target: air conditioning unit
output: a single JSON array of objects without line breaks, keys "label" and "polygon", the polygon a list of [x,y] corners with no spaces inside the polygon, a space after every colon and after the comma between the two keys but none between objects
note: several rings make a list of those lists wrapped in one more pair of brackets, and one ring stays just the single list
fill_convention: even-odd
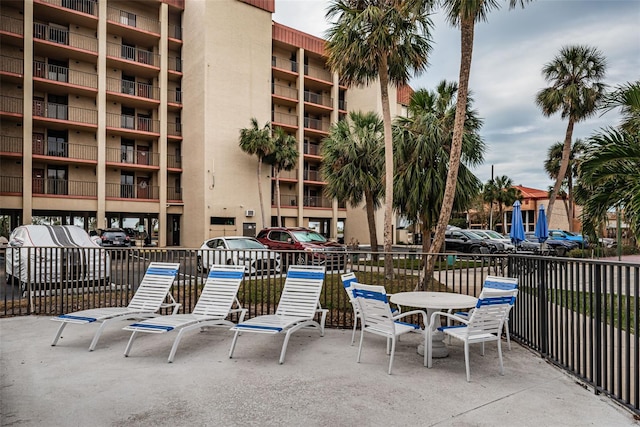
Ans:
[{"label": "air conditioning unit", "polygon": [[255,210],[251,209],[245,211],[245,216],[247,217],[251,217],[255,216]]}]

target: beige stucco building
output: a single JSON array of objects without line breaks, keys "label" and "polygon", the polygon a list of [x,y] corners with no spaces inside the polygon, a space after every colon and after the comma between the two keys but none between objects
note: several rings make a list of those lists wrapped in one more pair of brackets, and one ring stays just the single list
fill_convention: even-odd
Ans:
[{"label": "beige stucco building", "polygon": [[[324,182],[320,173],[320,146],[331,124],[345,117],[348,110],[381,110],[379,86],[349,89],[326,67],[323,40],[271,21],[275,0],[148,0],[131,2],[111,0],[3,0],[1,5],[0,100],[0,218],[5,231],[27,222],[75,224],[91,229],[109,227],[141,227],[149,231],[159,246],[199,246],[205,238],[221,235],[254,234],[262,227],[275,224],[274,176],[268,165],[263,166],[261,180],[267,219],[262,223],[256,171],[257,159],[242,152],[238,145],[239,132],[255,117],[261,125],[270,122],[296,137],[300,156],[296,170],[281,175],[281,212],[285,226],[311,226],[330,238],[365,239],[368,233],[363,209],[351,209],[323,196]],[[392,88],[392,115],[402,114],[402,94]],[[382,230],[382,215],[378,215],[378,227]]]}]

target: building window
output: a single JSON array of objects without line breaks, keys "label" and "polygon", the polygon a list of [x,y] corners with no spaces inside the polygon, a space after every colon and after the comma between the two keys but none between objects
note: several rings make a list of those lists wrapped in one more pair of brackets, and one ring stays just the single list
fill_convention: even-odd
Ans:
[{"label": "building window", "polygon": [[62,157],[68,157],[68,131],[47,130],[47,153],[49,156]]},{"label": "building window", "polygon": [[47,171],[47,194],[64,195],[68,194],[67,166],[48,166]]},{"label": "building window", "polygon": [[61,82],[68,82],[68,74],[69,70],[67,61],[61,61],[52,59],[48,59],[48,79]]},{"label": "building window", "polygon": [[50,118],[62,120],[68,120],[68,97],[64,95],[56,95],[48,94],[47,117]]},{"label": "building window", "polygon": [[135,108],[123,107],[121,109],[121,127],[127,129],[135,129]]},{"label": "building window", "polygon": [[232,226],[235,225],[235,217],[210,217],[210,225],[228,225]]},{"label": "building window", "polygon": [[120,196],[123,198],[135,198],[135,191],[134,174],[127,172],[121,172],[121,192]]},{"label": "building window", "polygon": [[126,139],[122,138],[121,141],[121,163],[134,163],[135,141],[130,139]]}]

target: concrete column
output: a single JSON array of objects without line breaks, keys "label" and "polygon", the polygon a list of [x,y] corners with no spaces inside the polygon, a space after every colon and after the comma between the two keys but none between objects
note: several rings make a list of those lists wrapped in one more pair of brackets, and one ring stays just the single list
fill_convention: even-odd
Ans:
[{"label": "concrete column", "polygon": [[107,109],[106,90],[107,73],[106,68],[107,44],[107,1],[100,1],[98,4],[99,8],[98,33],[98,60],[97,64],[98,84],[98,92],[96,102],[98,117],[98,126],[96,138],[97,144],[97,163],[96,167],[97,195],[96,228],[106,228],[106,145],[106,113]]},{"label": "concrete column", "polygon": [[24,7],[24,48],[23,95],[23,159],[22,163],[23,169],[23,182],[22,195],[23,199],[22,216],[22,224],[32,224],[33,207],[32,196],[33,189],[32,170],[33,166],[32,153],[32,141],[33,125],[32,121],[33,113],[33,6],[33,0],[25,0]]},{"label": "concrete column", "polygon": [[[167,184],[168,180],[167,171],[167,159],[168,149],[167,144],[168,132],[167,128],[168,122],[167,104],[168,102],[168,45],[169,23],[168,4],[162,3],[160,9],[160,14],[159,18],[160,22],[161,34],[159,50],[160,54],[160,73],[159,77],[160,97],[159,115],[160,131],[160,137],[158,142],[159,158],[159,164],[158,179],[159,189],[158,232],[158,246],[165,247],[167,239],[167,230],[168,224],[167,219]],[[149,229],[149,234],[153,231]]]},{"label": "concrete column", "polygon": [[[331,94],[333,103],[332,101],[331,123],[333,124],[338,122],[339,118],[339,77],[337,73],[333,73],[333,84]],[[331,238],[337,239],[338,233],[337,227],[338,217],[338,203],[337,199],[333,199],[332,204],[332,211],[331,234]]]},{"label": "concrete column", "polygon": [[303,172],[304,168],[304,93],[304,81],[305,77],[304,70],[304,58],[305,52],[303,48],[299,48],[297,57],[298,65],[298,133],[297,137],[298,141],[299,158],[298,165],[298,204],[297,209],[298,213],[297,224],[299,226],[305,226],[303,222],[304,214],[304,176]]}]

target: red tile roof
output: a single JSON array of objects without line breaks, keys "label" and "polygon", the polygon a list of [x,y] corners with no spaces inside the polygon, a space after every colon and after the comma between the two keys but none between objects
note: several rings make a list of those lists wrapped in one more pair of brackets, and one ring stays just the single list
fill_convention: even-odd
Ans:
[{"label": "red tile roof", "polygon": [[278,23],[274,21],[272,29],[272,37],[274,41],[278,41],[310,51],[323,56],[325,55],[325,40]]},{"label": "red tile roof", "polygon": [[258,8],[264,10],[268,12],[274,13],[275,11],[275,0],[240,0],[240,1]]},{"label": "red tile roof", "polygon": [[517,185],[512,187],[517,188],[521,192],[524,199],[548,199],[549,196],[548,191]]},{"label": "red tile roof", "polygon": [[397,103],[403,105],[408,106],[410,102],[411,96],[413,95],[414,91],[409,85],[404,85],[397,88]]}]

